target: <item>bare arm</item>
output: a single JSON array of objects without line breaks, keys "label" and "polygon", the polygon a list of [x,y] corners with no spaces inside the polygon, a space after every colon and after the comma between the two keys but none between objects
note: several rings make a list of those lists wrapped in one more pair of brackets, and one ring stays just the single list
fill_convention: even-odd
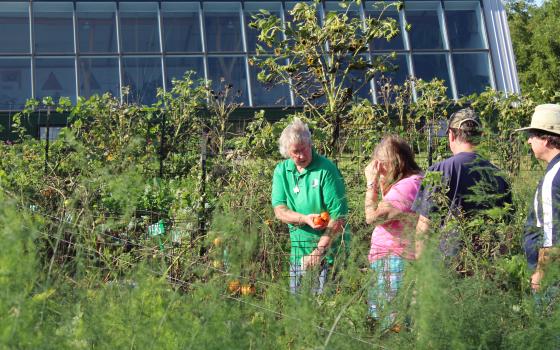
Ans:
[{"label": "bare arm", "polygon": [[429,230],[430,226],[430,220],[424,216],[420,215],[417,224],[416,228],[415,251],[415,259],[419,259],[421,255],[424,248],[424,240]]},{"label": "bare arm", "polygon": [[540,283],[544,276],[544,270],[546,266],[551,260],[551,255],[559,254],[559,249],[555,247],[544,247],[539,249],[537,265],[535,272],[531,275],[531,288],[535,291],[539,291],[540,287]]},{"label": "bare arm", "polygon": [[372,188],[368,188],[366,192],[365,199],[365,212],[366,222],[369,226],[373,224],[376,225],[381,224],[388,221],[406,217],[409,214],[395,207],[391,203],[383,201],[378,203],[377,198],[377,192]]},{"label": "bare arm", "polygon": [[320,230],[325,228],[325,225],[318,225],[314,223],[314,219],[320,216],[320,214],[310,214],[306,215],[290,210],[286,205],[281,205],[274,207],[275,217],[284,223],[301,226],[302,225],[309,225],[311,228]]},{"label": "bare arm", "polygon": [[326,228],[324,234],[320,238],[317,245],[317,248],[312,251],[310,255],[304,256],[302,259],[302,267],[305,271],[305,269],[310,266],[314,266],[319,264],[323,256],[332,242],[343,230],[345,223],[344,219],[339,219],[335,220],[330,220]]}]

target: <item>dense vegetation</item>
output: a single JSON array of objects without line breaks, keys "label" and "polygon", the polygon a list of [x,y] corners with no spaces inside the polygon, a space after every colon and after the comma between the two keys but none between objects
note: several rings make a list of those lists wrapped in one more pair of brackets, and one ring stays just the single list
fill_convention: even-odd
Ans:
[{"label": "dense vegetation", "polygon": [[558,78],[560,74],[560,38],[555,34],[560,22],[560,0],[546,0],[538,7],[533,0],[507,0],[508,19],[513,45],[519,78],[522,89],[525,93],[530,94],[535,98],[542,99],[543,93],[555,103],[559,100],[560,83]]},{"label": "dense vegetation", "polygon": [[[524,217],[535,185],[542,172],[542,166],[532,160],[522,136],[511,131],[528,123],[535,101],[527,96],[506,96],[493,90],[458,101],[448,101],[442,82],[409,81],[403,86],[386,85],[386,104],[375,105],[362,101],[343,101],[344,117],[320,118],[315,113],[326,107],[320,102],[273,124],[259,111],[246,126],[226,122],[237,106],[227,84],[219,91],[208,91],[188,74],[169,93],[160,92],[154,106],[134,106],[108,95],[96,96],[71,106],[66,99],[31,101],[14,122],[21,129],[17,143],[0,145],[0,315],[0,343],[3,348],[225,348],[229,349],[374,348],[478,348],[537,349],[558,347],[560,322],[555,302],[541,301],[529,291],[527,267],[520,246]],[[372,227],[364,225],[362,171],[379,137],[389,132],[401,135],[412,143],[422,166],[448,155],[446,140],[436,135],[449,112],[466,104],[472,105],[482,117],[485,132],[479,151],[503,168],[514,189],[513,221],[506,221],[501,210],[491,210],[461,225],[466,243],[475,238],[486,248],[476,255],[467,245],[460,256],[461,272],[442,263],[431,244],[421,260],[408,265],[405,285],[396,302],[403,328],[400,333],[385,333],[368,319],[365,301],[371,277],[367,269],[367,254]],[[336,262],[325,293],[317,296],[306,291],[297,297],[289,294],[287,278],[288,228],[274,219],[269,197],[273,167],[279,158],[275,143],[284,125],[296,115],[312,125],[315,148],[336,160],[346,180],[353,237],[349,257]],[[70,123],[57,140],[49,144],[27,137],[23,125],[38,109],[69,114]],[[335,148],[333,144],[333,125],[338,128]],[[413,85],[418,99],[411,99]],[[309,14],[301,20],[316,20]]]}]

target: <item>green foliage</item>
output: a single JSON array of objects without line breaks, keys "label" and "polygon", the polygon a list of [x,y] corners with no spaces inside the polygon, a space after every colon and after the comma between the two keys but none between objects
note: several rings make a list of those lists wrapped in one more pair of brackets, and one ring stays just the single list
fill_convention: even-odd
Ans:
[{"label": "green foliage", "polygon": [[[539,163],[529,163],[523,137],[510,131],[528,123],[535,99],[489,91],[453,102],[448,99],[443,82],[411,80],[399,87],[386,80],[383,103],[375,105],[348,97],[348,91],[334,89],[340,81],[333,75],[382,67],[364,67],[358,56],[363,41],[395,35],[394,23],[368,19],[369,27],[349,34],[356,24],[346,13],[349,3],[337,14],[328,14],[325,26],[317,24],[315,6],[301,3],[293,9],[294,21],[285,28],[265,12],[257,20],[262,41],[276,45],[279,31],[289,32],[291,41],[282,41],[272,60],[284,77],[295,77],[297,69],[309,71],[308,79],[332,79],[333,105],[318,103],[273,124],[261,110],[235,138],[227,118],[237,106],[231,89],[208,96],[209,90],[187,74],[168,92],[159,91],[157,104],[139,107],[106,95],[80,100],[72,107],[67,99],[31,101],[15,119],[21,138],[15,145],[0,145],[0,262],[0,312],[8,322],[0,322],[0,348],[261,348],[265,349],[410,348],[558,348],[559,314],[554,286],[559,274],[554,267],[547,271],[543,293],[535,296],[528,290],[529,271],[520,247],[524,217],[539,176]],[[464,245],[457,261],[443,261],[436,248],[443,230],[435,229],[422,259],[407,264],[404,284],[393,305],[403,330],[399,333],[387,332],[367,318],[366,298],[373,281],[367,258],[372,228],[365,224],[363,209],[363,168],[378,140],[385,134],[399,134],[411,142],[420,158],[432,149],[434,161],[449,153],[444,138],[435,137],[451,110],[470,104],[480,114],[485,132],[479,150],[499,165],[513,182],[513,208],[492,208],[448,224],[459,232]],[[310,125],[317,150],[332,150],[333,125],[341,127],[337,140],[338,165],[346,181],[352,238],[349,255],[337,258],[323,295],[312,295],[314,271],[307,272],[302,295],[290,295],[288,284],[289,229],[275,218],[270,203],[271,175],[278,160],[277,140],[284,127],[297,115]],[[25,137],[25,120],[44,110],[71,115],[70,124],[50,146],[48,162],[43,142]],[[150,237],[149,226],[162,222],[165,233]],[[311,56],[313,42],[323,48],[328,42],[331,51]],[[425,179],[434,186],[442,183],[438,174],[428,173]],[[355,58],[354,68],[344,68],[345,55]],[[214,100],[203,109],[206,97]],[[240,288],[228,287],[237,280]]]},{"label": "green foliage", "polygon": [[508,19],[520,82],[524,92],[532,96],[539,103],[558,103],[560,99],[559,91],[560,85],[557,78],[560,74],[560,40],[556,35],[556,29],[560,24],[560,0],[548,0],[543,2],[541,6],[536,6],[533,1],[519,0],[511,0],[507,2]]},{"label": "green foliage", "polygon": [[[328,12],[322,22],[318,11],[319,1],[308,3],[297,3],[290,12],[291,20],[282,25],[281,19],[266,12],[256,15],[251,25],[259,31],[259,40],[274,52],[274,56],[269,56],[266,48],[257,45],[257,55],[249,63],[258,65],[262,69],[257,76],[262,82],[272,84],[287,84],[305,107],[305,112],[320,122],[320,126],[329,137],[325,150],[327,154],[334,155],[341,151],[339,139],[347,121],[347,114],[355,93],[368,84],[375,74],[386,69],[384,62],[390,60],[390,56],[371,62],[367,61],[363,55],[368,49],[369,42],[382,38],[390,41],[399,31],[396,21],[382,17],[365,19],[365,26],[359,18],[351,18],[349,11],[356,4],[352,2],[342,4],[340,11]],[[394,3],[380,7],[382,14],[387,7],[396,6]]]}]

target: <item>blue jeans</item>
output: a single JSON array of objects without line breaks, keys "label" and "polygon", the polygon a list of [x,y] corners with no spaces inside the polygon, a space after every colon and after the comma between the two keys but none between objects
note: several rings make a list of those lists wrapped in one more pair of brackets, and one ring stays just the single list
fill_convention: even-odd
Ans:
[{"label": "blue jeans", "polygon": [[290,264],[290,291],[294,294],[298,293],[300,289],[302,284],[302,280],[303,276],[307,273],[314,273],[318,274],[317,279],[314,286],[312,290],[314,294],[321,294],[323,291],[327,276],[328,270],[328,263],[323,263],[320,269],[316,268],[311,268],[306,271],[302,269],[300,264]]}]

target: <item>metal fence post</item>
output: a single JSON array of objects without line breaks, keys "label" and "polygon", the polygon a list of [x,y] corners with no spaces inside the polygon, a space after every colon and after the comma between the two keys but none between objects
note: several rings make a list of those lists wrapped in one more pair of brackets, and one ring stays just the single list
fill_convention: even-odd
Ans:
[{"label": "metal fence post", "polygon": [[428,167],[432,165],[433,149],[432,145],[433,131],[432,133],[433,123],[431,122],[429,123],[428,124],[428,144],[427,155]]},{"label": "metal fence post", "polygon": [[207,157],[207,146],[208,136],[207,132],[203,131],[200,142],[200,165],[199,194],[199,198],[200,198],[197,218],[198,220],[198,230],[197,235],[200,236],[205,234],[206,228],[206,222],[207,218],[206,211],[206,186],[207,164],[206,165]]},{"label": "metal fence post", "polygon": [[[50,125],[50,106],[47,106],[46,128],[45,137],[46,137],[45,152],[45,158],[44,171],[46,177],[48,170],[49,153]],[[40,129],[40,124],[39,126],[39,131]]]},{"label": "metal fence post", "polygon": [[159,161],[159,177],[163,179],[164,167],[164,155],[165,133],[165,121],[166,123],[165,116],[166,114],[164,109],[161,116],[160,125],[161,131],[160,140]]}]

